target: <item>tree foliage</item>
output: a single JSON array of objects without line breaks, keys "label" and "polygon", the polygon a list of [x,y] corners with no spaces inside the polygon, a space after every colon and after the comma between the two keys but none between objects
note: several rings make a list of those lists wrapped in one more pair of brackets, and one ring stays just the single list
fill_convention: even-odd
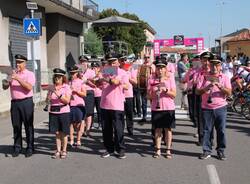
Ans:
[{"label": "tree foliage", "polygon": [[89,29],[87,33],[84,34],[84,51],[86,54],[95,55],[101,55],[103,54],[103,50],[102,41],[93,30],[92,28],[90,29]]},{"label": "tree foliage", "polygon": [[123,41],[128,43],[128,49],[129,53],[133,53],[136,55],[141,52],[141,51],[146,43],[146,36],[144,32],[145,26],[145,22],[139,19],[138,15],[128,13],[120,14],[117,10],[113,9],[106,9],[101,12],[99,16],[100,19],[114,15],[119,16],[133,20],[137,21],[140,23],[138,24],[133,24],[129,26],[122,26],[102,27],[94,27],[94,30],[98,36],[98,37],[104,41]]}]

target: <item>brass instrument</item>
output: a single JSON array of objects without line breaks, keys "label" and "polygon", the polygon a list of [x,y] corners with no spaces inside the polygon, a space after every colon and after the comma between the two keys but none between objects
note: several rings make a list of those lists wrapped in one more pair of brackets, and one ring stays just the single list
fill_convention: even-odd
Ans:
[{"label": "brass instrument", "polygon": [[147,89],[147,83],[150,76],[151,70],[150,66],[142,65],[138,67],[137,79],[138,83],[138,88],[141,89]]}]

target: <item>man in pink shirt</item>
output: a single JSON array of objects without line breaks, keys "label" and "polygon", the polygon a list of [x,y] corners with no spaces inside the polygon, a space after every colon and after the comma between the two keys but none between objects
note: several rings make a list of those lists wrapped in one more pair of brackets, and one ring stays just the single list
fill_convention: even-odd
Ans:
[{"label": "man in pink shirt", "polygon": [[211,139],[213,128],[215,127],[217,134],[217,149],[216,147],[218,159],[222,160],[226,160],[226,155],[225,157],[224,151],[226,147],[226,136],[225,131],[226,127],[227,105],[226,98],[231,95],[231,86],[230,79],[225,75],[221,72],[222,66],[221,68],[221,63],[222,59],[218,56],[213,56],[210,60],[210,72],[203,76],[198,82],[196,92],[201,95],[202,99],[202,118],[204,127],[203,134],[203,154],[200,155],[200,159],[206,159],[211,157],[212,147],[212,143]]},{"label": "man in pink shirt", "polygon": [[[210,69],[209,66],[210,65],[209,60],[212,56],[212,53],[210,52],[202,52],[204,53],[200,54],[201,66],[201,68],[198,68],[195,73],[193,77],[193,85],[196,91],[197,83],[199,82],[203,75],[206,75],[207,71],[208,73]],[[196,93],[195,98],[195,109],[194,113],[195,115],[195,119],[197,123],[198,142],[199,147],[203,142],[203,125],[201,109],[201,97],[200,95]]]},{"label": "man in pink shirt", "polygon": [[[125,154],[124,131],[124,104],[125,100],[124,91],[125,79],[123,70],[119,68],[119,63],[116,57],[112,56],[112,57],[106,59],[109,63],[109,67],[116,67],[116,74],[103,74],[103,79],[107,83],[103,89],[101,99],[100,105],[101,109],[103,124],[103,135],[104,145],[106,149],[106,152],[102,154],[103,159],[104,158],[108,157],[115,152],[114,151],[118,152],[118,158],[122,159],[126,157]],[[114,139],[113,137],[114,134]]]},{"label": "man in pink shirt", "polygon": [[134,71],[136,70],[132,70],[130,65],[129,63],[125,63],[127,59],[125,56],[119,58],[120,66],[120,68],[124,70],[125,72],[125,77],[127,88],[128,89],[124,90],[125,98],[125,108],[126,122],[128,134],[131,136],[133,135],[133,85],[136,85],[137,83],[136,79],[137,77],[137,72]]},{"label": "man in pink shirt", "polygon": [[17,69],[13,73],[11,77],[11,81],[6,81],[3,84],[4,91],[10,87],[11,97],[11,117],[13,129],[14,137],[14,151],[12,155],[14,157],[18,156],[22,149],[22,122],[24,123],[26,136],[27,146],[26,152],[25,156],[28,157],[32,156],[34,149],[34,134],[33,117],[34,111],[33,98],[32,100],[33,94],[33,87],[35,83],[35,77],[34,73],[26,69],[27,58],[19,54],[15,56]]}]

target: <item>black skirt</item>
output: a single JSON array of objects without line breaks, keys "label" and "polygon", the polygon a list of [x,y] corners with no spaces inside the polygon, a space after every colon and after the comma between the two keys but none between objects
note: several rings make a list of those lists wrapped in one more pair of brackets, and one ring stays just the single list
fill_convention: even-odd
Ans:
[{"label": "black skirt", "polygon": [[152,123],[155,128],[175,128],[176,125],[175,120],[175,110],[168,110],[164,111],[152,111]]},{"label": "black skirt", "polygon": [[71,106],[70,109],[70,122],[73,123],[71,122],[76,123],[81,123],[82,121],[83,120],[84,120],[86,112],[85,111],[85,107],[83,106]]},{"label": "black skirt", "polygon": [[69,135],[70,129],[70,113],[55,114],[49,113],[49,130],[51,133],[62,132],[66,134],[67,135]]},{"label": "black skirt", "polygon": [[94,91],[92,90],[87,90],[87,94],[85,98],[84,96],[85,105],[86,113],[86,117],[91,116],[93,116],[94,112],[94,102],[95,104],[94,97]]}]

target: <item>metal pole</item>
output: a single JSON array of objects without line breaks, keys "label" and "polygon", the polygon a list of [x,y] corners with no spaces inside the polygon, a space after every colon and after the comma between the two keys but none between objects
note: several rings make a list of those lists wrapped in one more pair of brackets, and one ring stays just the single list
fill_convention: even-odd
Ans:
[{"label": "metal pole", "polygon": [[[32,37],[31,42],[31,59],[33,66],[33,72],[36,78],[35,64],[34,51],[34,37]],[[37,84],[36,82],[34,87],[33,91],[34,89],[34,95],[36,93],[37,85]],[[31,17],[33,20],[34,16],[34,10],[31,10]]]}]

